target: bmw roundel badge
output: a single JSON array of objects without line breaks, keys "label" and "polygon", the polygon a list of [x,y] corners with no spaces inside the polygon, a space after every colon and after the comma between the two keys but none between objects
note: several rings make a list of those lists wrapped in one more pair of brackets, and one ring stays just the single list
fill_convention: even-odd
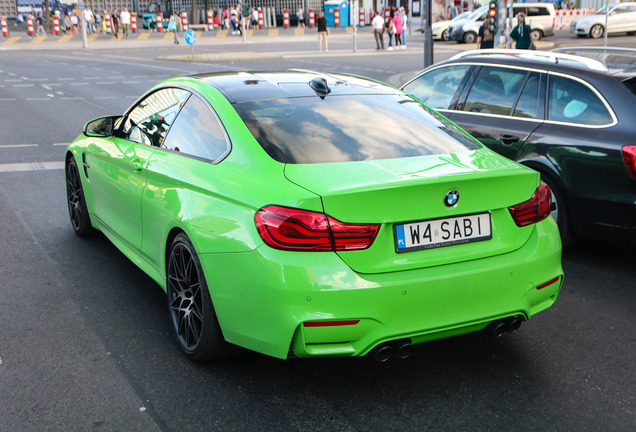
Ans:
[{"label": "bmw roundel badge", "polygon": [[455,205],[458,201],[459,197],[459,194],[457,190],[451,190],[445,195],[444,202],[446,206],[451,207]]}]

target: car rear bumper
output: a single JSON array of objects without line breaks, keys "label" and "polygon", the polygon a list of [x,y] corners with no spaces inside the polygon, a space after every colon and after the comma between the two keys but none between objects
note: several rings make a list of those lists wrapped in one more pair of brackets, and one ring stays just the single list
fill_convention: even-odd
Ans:
[{"label": "car rear bumper", "polygon": [[[623,202],[600,200],[573,200],[572,210],[573,216],[574,232],[580,237],[608,241],[630,246],[636,246],[636,203],[632,201],[623,201]],[[579,221],[574,216],[584,215],[584,219]]]},{"label": "car rear bumper", "polygon": [[[552,305],[556,299],[563,280],[560,239],[553,220],[549,218],[539,223],[527,243],[514,252],[477,260],[422,269],[376,274],[358,274],[345,265],[335,253],[285,252],[265,247],[246,253],[224,254],[204,254],[200,256],[222,331],[228,341],[252,350],[280,358],[287,358],[290,347],[297,357],[364,355],[380,343],[398,339],[410,339],[412,344],[481,330],[492,321],[514,315],[521,315],[524,320]],[[543,289],[536,288],[550,281]]]}]

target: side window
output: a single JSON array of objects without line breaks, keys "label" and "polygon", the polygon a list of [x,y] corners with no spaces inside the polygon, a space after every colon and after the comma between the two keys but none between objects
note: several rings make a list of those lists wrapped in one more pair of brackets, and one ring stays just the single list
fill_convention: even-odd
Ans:
[{"label": "side window", "polygon": [[627,7],[625,6],[621,6],[614,9],[611,14],[622,14],[627,12]]},{"label": "side window", "polygon": [[216,115],[207,104],[194,94],[187,102],[179,114],[162,146],[167,149],[212,161],[216,161],[225,154],[229,148],[229,142],[227,136]]},{"label": "side window", "polygon": [[537,16],[549,16],[550,14],[548,8],[544,7],[528,7],[528,17]]},{"label": "side window", "polygon": [[417,98],[429,107],[436,109],[448,109],[459,86],[470,67],[471,66],[450,66],[436,69],[421,76],[404,87],[405,92]]},{"label": "side window", "polygon": [[533,72],[529,77],[522,91],[514,111],[513,115],[517,117],[534,118],[539,118],[540,110],[540,102],[541,98],[539,97],[540,85],[540,73]]},{"label": "side window", "polygon": [[493,114],[506,115],[510,115],[513,105],[516,100],[522,85],[528,72],[523,70],[491,67],[482,67],[467,97],[464,107],[464,111]]},{"label": "side window", "polygon": [[612,122],[612,117],[605,105],[593,91],[587,85],[575,80],[559,76],[551,75],[549,86],[549,106],[548,120],[590,125],[604,125]]},{"label": "side window", "polygon": [[524,7],[516,6],[514,7],[513,8],[513,17],[517,17],[519,13],[523,13],[525,15],[529,14],[528,13],[527,9]]},{"label": "side window", "polygon": [[180,89],[172,88],[168,88],[159,90],[149,95],[138,104],[130,113],[125,120],[120,137],[139,143],[157,147],[161,146],[167,132],[179,111],[189,96],[188,92]]}]

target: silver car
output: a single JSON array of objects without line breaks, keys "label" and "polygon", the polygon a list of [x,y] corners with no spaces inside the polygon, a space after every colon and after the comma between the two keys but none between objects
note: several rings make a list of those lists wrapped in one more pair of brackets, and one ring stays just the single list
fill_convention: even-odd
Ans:
[{"label": "silver car", "polygon": [[[626,32],[630,35],[636,33],[636,2],[624,2],[610,7],[607,19],[607,30],[608,34]],[[589,36],[593,38],[600,38],[605,34],[606,16],[605,7],[599,9],[596,13],[578,18],[570,23],[570,33],[575,34],[579,37],[584,37]]]}]

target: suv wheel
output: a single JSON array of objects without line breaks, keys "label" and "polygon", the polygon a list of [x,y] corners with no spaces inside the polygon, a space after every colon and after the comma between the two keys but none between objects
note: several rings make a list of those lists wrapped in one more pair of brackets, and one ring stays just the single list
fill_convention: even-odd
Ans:
[{"label": "suv wheel", "polygon": [[463,37],[463,42],[466,43],[475,43],[477,38],[477,35],[473,32],[466,32]]},{"label": "suv wheel", "polygon": [[596,39],[602,37],[604,33],[604,27],[600,24],[596,24],[591,27],[590,31],[590,35],[591,37]]}]

